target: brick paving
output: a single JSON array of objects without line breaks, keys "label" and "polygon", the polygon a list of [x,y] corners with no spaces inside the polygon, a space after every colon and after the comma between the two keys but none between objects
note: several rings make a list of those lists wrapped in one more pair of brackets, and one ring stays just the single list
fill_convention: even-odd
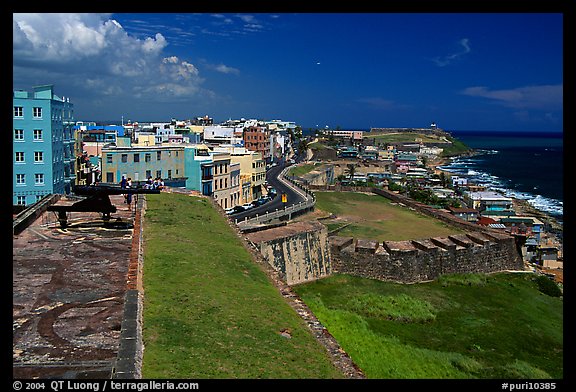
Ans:
[{"label": "brick paving", "polygon": [[118,350],[126,289],[133,286],[133,268],[129,271],[133,245],[133,228],[135,212],[129,210],[121,195],[114,195],[109,197],[117,209],[106,228],[99,213],[72,212],[69,218],[69,227],[61,229],[54,212],[46,211],[20,234],[13,236],[13,378],[110,378]]}]

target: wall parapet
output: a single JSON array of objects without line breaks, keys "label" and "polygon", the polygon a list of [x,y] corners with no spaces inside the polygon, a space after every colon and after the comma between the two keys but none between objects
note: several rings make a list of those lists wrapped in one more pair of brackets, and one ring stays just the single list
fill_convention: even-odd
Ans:
[{"label": "wall parapet", "polygon": [[485,273],[509,270],[524,270],[523,262],[517,250],[515,239],[510,236],[489,234],[476,232],[442,237],[402,241],[377,241],[335,236],[329,237],[332,267],[333,273],[345,273],[368,278],[406,283],[414,283],[433,280],[444,274],[455,273]]}]

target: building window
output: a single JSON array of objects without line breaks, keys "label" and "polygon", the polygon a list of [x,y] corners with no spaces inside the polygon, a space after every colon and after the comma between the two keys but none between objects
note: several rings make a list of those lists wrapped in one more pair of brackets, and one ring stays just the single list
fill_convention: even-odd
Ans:
[{"label": "building window", "polygon": [[151,154],[149,153],[145,153],[145,162],[150,162],[151,160]]},{"label": "building window", "polygon": [[34,162],[39,163],[43,163],[43,152],[41,151],[35,151],[34,154]]},{"label": "building window", "polygon": [[44,185],[44,174],[42,173],[36,173],[35,176],[35,184],[38,185]]},{"label": "building window", "polygon": [[15,152],[15,162],[24,162],[24,152]]},{"label": "building window", "polygon": [[38,129],[34,129],[36,130],[33,130],[33,140],[36,141],[42,141],[43,139],[43,135],[42,130]]},{"label": "building window", "polygon": [[109,164],[113,163],[113,155],[111,154],[106,154],[107,159],[107,163],[111,163]]},{"label": "building window", "polygon": [[133,157],[133,161],[136,162],[140,162],[139,155],[138,153],[135,153]]},{"label": "building window", "polygon": [[36,202],[37,202],[41,200],[44,196],[45,195],[37,195],[35,196]]},{"label": "building window", "polygon": [[161,151],[157,151],[156,154],[157,152],[157,161],[161,160]]},{"label": "building window", "polygon": [[24,130],[20,129],[15,129],[14,132],[14,140],[16,140],[20,141],[24,140]]},{"label": "building window", "polygon": [[157,170],[156,172],[156,176],[157,178],[161,178],[161,174],[162,174],[161,170]]},{"label": "building window", "polygon": [[17,205],[26,205],[26,196],[17,196]]},{"label": "building window", "polygon": [[167,173],[168,177],[168,179],[171,179],[172,177],[171,178],[172,170],[169,169]]},{"label": "building window", "polygon": [[123,163],[127,163],[128,159],[128,154],[121,154],[121,162]]},{"label": "building window", "polygon": [[23,107],[17,106],[15,106],[14,109],[14,117],[23,117]]},{"label": "building window", "polygon": [[152,178],[151,177],[151,170],[146,170],[146,179]]},{"label": "building window", "polygon": [[33,110],[33,118],[42,118],[42,108],[40,107],[34,107]]},{"label": "building window", "polygon": [[26,181],[25,180],[25,174],[16,174],[16,185],[25,185]]},{"label": "building window", "polygon": [[106,175],[106,182],[109,183],[113,183],[114,181],[114,173],[112,172],[107,172]]}]

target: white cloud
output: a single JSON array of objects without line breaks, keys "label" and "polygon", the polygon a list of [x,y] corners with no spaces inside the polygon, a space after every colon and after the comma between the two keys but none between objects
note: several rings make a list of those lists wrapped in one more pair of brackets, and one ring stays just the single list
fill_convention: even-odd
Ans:
[{"label": "white cloud", "polygon": [[205,92],[200,86],[203,81],[196,67],[186,60],[165,53],[168,42],[162,33],[157,32],[153,35],[139,38],[129,35],[120,23],[110,18],[110,14],[65,14],[13,14],[13,73],[15,88],[30,88],[29,84],[54,84],[61,95],[70,95],[72,90],[76,94],[98,96],[114,96],[119,100],[135,97],[151,99],[161,95],[166,98],[196,97]]},{"label": "white cloud", "polygon": [[464,89],[461,93],[465,95],[490,99],[504,106],[519,109],[539,109],[543,110],[556,109],[561,109],[563,101],[563,84],[556,85],[527,86],[510,89],[492,90],[483,86],[477,86]]},{"label": "white cloud", "polygon": [[460,51],[446,56],[433,58],[432,60],[437,66],[442,67],[446,66],[450,64],[455,60],[460,58],[466,54],[472,52],[469,43],[469,39],[465,38],[459,40],[458,44],[462,47],[462,50]]},{"label": "white cloud", "polygon": [[223,64],[219,64],[221,65],[217,65],[214,69],[219,72],[226,74],[238,74],[241,72],[236,68],[230,67]]}]

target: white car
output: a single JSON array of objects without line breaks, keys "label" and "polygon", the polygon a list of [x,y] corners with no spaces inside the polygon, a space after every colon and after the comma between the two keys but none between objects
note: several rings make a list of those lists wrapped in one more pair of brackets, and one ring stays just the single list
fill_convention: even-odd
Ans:
[{"label": "white car", "polygon": [[241,206],[244,207],[245,211],[246,210],[250,209],[254,207],[252,204],[253,203],[246,203]]}]

